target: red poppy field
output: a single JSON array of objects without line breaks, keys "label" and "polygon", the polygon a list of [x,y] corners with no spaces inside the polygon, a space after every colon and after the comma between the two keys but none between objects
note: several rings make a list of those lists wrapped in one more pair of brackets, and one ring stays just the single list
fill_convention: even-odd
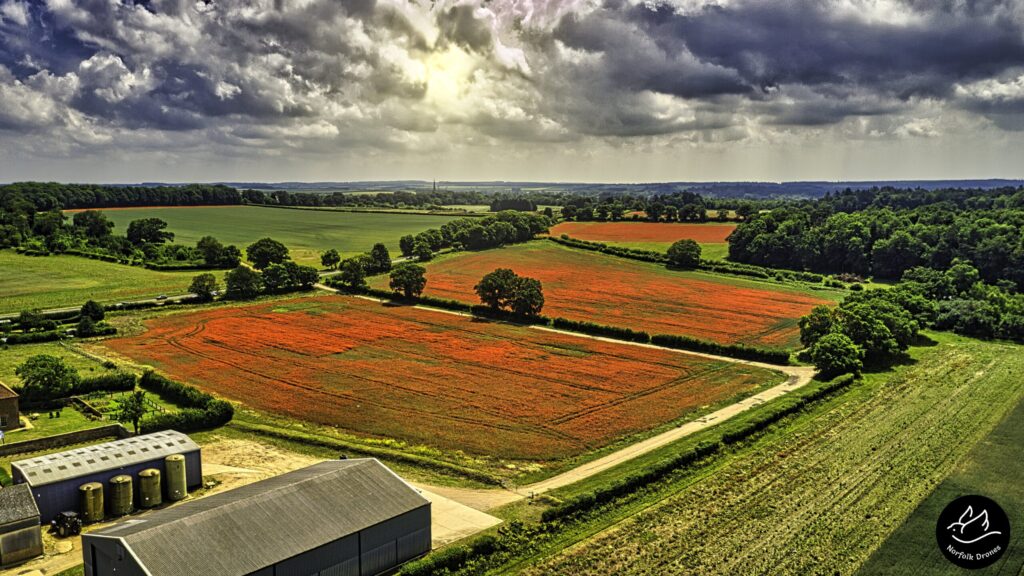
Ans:
[{"label": "red poppy field", "polygon": [[[642,330],[655,334],[679,334],[722,343],[739,343],[777,349],[790,349],[799,346],[798,318],[820,304],[831,304],[826,293],[816,293],[779,285],[699,272],[669,271],[663,266],[564,247],[551,242],[534,242],[495,250],[462,253],[428,263],[426,293],[431,296],[474,302],[478,300],[473,288],[481,277],[497,268],[510,268],[518,274],[538,279],[542,282],[545,300],[544,315]],[[377,277],[370,282],[375,287],[386,288],[387,278]]]},{"label": "red poppy field", "polygon": [[152,366],[172,377],[262,410],[331,425],[362,435],[394,438],[443,448],[516,459],[545,460],[562,458],[596,449],[623,435],[640,432],[681,417],[694,410],[782,381],[780,373],[661,350],[606,342],[407,307],[391,307],[359,299],[332,295],[160,316],[147,320],[143,334],[104,341],[115,352]]},{"label": "red poppy field", "polygon": [[631,222],[563,222],[550,229],[551,236],[566,234],[576,239],[601,242],[628,243],[632,242],[649,243],[654,242],[670,244],[680,239],[691,239],[701,243],[725,243],[727,238],[735,228],[735,224],[719,224],[713,223],[703,224]]}]

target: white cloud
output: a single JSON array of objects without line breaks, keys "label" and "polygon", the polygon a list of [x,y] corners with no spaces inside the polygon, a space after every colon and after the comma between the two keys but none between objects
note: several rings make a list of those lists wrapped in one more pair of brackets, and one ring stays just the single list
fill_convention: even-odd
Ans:
[{"label": "white cloud", "polygon": [[27,6],[19,0],[7,0],[0,4],[0,19],[14,23],[23,26],[27,26],[29,22],[29,14]]}]

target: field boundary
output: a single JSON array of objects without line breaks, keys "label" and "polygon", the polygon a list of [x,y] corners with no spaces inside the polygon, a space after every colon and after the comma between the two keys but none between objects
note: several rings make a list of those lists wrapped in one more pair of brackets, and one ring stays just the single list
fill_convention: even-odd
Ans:
[{"label": "field boundary", "polygon": [[543,315],[531,316],[520,316],[507,312],[495,311],[482,305],[475,305],[460,301],[424,296],[409,298],[402,297],[386,290],[366,287],[361,288],[335,287],[328,279],[325,283],[315,284],[316,288],[346,295],[364,297],[380,302],[456,313],[470,317],[539,328],[547,328],[568,334],[592,336],[603,338],[609,342],[650,344],[652,348],[689,352],[699,355],[709,353],[708,357],[756,362],[763,362],[765,366],[777,367],[790,365],[791,350],[774,350],[740,344],[723,344],[682,335],[668,334],[656,334],[619,327],[572,320],[561,317],[551,318]]},{"label": "field boundary", "polygon": [[360,213],[414,215],[439,216],[482,217],[494,214],[489,212],[448,211],[419,211],[395,209],[386,209],[354,208],[352,209],[325,207],[286,206],[280,205],[256,204],[243,204],[239,206],[247,206],[267,208],[309,211],[334,212]]},{"label": "field boundary", "polygon": [[88,442],[110,437],[125,438],[131,436],[130,432],[120,424],[112,424],[98,427],[12,443],[0,446],[0,456],[7,456],[17,454],[34,452]]}]

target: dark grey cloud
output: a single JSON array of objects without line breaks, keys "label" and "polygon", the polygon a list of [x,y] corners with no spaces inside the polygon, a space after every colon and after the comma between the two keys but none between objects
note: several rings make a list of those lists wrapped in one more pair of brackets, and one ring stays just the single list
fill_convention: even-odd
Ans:
[{"label": "dark grey cloud", "polygon": [[861,118],[877,138],[941,134],[942,111],[1013,131],[1024,124],[1024,7],[1019,0],[712,0],[442,0],[149,0],[0,0],[0,139],[20,146],[19,135],[34,134],[36,148],[58,140],[62,146],[113,146],[143,133],[152,146],[185,146],[200,140],[220,146],[258,145],[268,150],[327,152],[335,147],[407,150],[475,143],[605,141],[674,137],[723,141],[793,130],[820,131]]},{"label": "dark grey cloud", "polygon": [[[958,85],[1005,74],[1024,67],[1024,19],[1019,1],[893,3],[892,9],[904,11],[905,21],[873,17],[852,6],[817,0],[739,0],[722,4],[684,8],[670,2],[632,2],[625,0],[607,0],[593,11],[566,14],[552,35],[566,47],[597,56],[598,60],[564,61],[560,68],[575,79],[578,100],[590,101],[580,109],[613,104],[622,94],[649,91],[713,105],[722,96],[740,96],[747,116],[765,116],[768,124],[820,126],[839,122],[848,117],[887,114],[911,107],[915,99],[953,100]],[[632,115],[634,123],[648,124],[651,118],[642,114]],[[729,98],[725,105],[736,108],[736,99]],[[631,132],[628,118],[623,131]]]}]

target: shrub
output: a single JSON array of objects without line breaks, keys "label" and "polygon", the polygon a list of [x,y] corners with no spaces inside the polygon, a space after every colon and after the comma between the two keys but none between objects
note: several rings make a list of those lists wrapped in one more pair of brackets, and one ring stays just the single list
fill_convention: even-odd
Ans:
[{"label": "shrub", "polygon": [[229,402],[218,399],[193,387],[170,380],[151,371],[146,371],[139,380],[139,385],[144,389],[168,399],[182,407],[178,412],[161,413],[149,418],[142,423],[142,431],[147,433],[172,428],[179,431],[191,431],[217,427],[230,422],[233,417],[234,408]]},{"label": "shrub", "polygon": [[134,374],[123,372],[115,372],[115,373],[85,378],[81,379],[73,388],[72,395],[82,395],[100,391],[109,392],[130,391],[135,389],[137,379]]},{"label": "shrub", "polygon": [[677,335],[653,335],[650,342],[660,346],[685,350],[689,350],[781,365],[789,364],[789,352],[785,351],[765,349],[739,344],[723,344]]},{"label": "shrub", "polygon": [[647,343],[651,341],[651,337],[647,332],[634,330],[626,328],[596,324],[591,322],[570,320],[560,317],[553,319],[553,326],[556,328],[589,334],[642,343]]},{"label": "shrub", "polygon": [[667,254],[670,263],[675,266],[682,268],[695,268],[700,265],[701,257],[701,247],[697,242],[691,239],[685,239],[674,242],[668,249]]},{"label": "shrub", "polygon": [[845,334],[837,333],[829,333],[819,338],[810,350],[811,359],[819,373],[828,377],[850,372],[859,372],[863,367],[864,352]]}]

